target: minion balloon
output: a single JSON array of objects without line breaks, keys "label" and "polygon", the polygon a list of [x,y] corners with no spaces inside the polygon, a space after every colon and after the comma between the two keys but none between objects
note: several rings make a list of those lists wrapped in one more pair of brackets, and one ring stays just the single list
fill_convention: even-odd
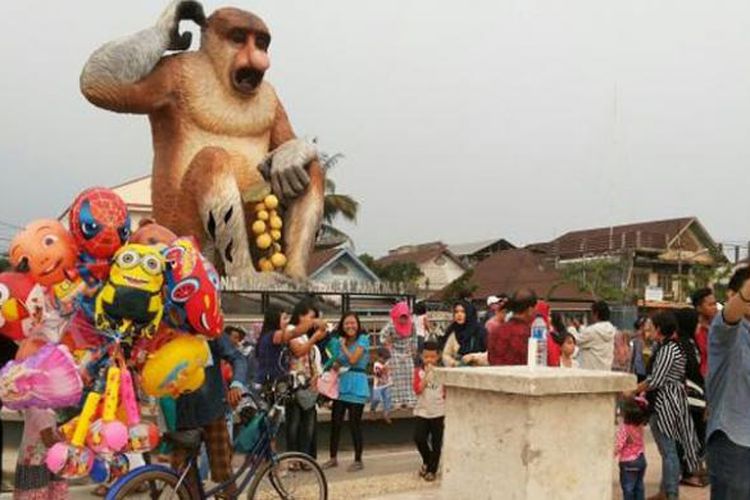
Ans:
[{"label": "minion balloon", "polygon": [[128,244],[119,249],[114,256],[108,279],[96,297],[95,308],[95,324],[98,329],[115,331],[127,338],[139,335],[151,336],[156,332],[163,315],[162,287],[164,283],[164,274],[165,261],[159,250],[151,246],[136,244]]}]

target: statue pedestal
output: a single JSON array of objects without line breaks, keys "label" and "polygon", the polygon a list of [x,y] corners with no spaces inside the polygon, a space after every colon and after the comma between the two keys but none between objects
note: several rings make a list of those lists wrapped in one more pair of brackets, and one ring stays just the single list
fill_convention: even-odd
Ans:
[{"label": "statue pedestal", "polygon": [[635,376],[620,373],[552,368],[530,368],[522,366],[440,369],[437,375],[446,388],[445,435],[441,462],[443,473],[441,498],[456,498],[519,500],[606,500],[612,498],[613,480],[615,396],[623,391],[636,389]]}]

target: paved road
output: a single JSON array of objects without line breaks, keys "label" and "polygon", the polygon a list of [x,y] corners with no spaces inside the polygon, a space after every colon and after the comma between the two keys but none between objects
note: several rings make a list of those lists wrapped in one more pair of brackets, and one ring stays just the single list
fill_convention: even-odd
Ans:
[{"label": "paved road", "polygon": [[[341,467],[327,472],[331,491],[330,499],[334,500],[343,499],[368,498],[382,500],[426,500],[435,498],[437,484],[429,485],[416,476],[416,471],[419,465],[419,457],[412,446],[389,446],[369,449],[365,452],[365,470],[355,473],[345,471],[352,458],[350,452],[344,451],[339,456]],[[649,464],[647,472],[647,495],[657,493],[660,476],[660,460],[655,446],[649,435],[647,446],[647,457]],[[709,500],[708,489],[682,488],[681,493],[682,500]],[[89,493],[93,486],[74,486],[71,491],[74,499],[94,498]],[[14,457],[4,456],[4,468],[6,480],[14,468]],[[613,484],[614,498],[621,499],[616,476]],[[9,493],[0,495],[1,500],[12,498]]]}]

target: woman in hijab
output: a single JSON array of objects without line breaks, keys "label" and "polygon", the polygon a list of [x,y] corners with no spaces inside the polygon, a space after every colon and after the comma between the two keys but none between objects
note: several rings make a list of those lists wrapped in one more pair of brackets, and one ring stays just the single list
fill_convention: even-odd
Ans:
[{"label": "woman in hijab", "polygon": [[486,331],[484,327],[478,320],[476,308],[467,301],[459,301],[453,305],[453,322],[446,331],[444,338],[446,339],[442,357],[444,366],[451,367],[470,365],[487,365],[486,338]]},{"label": "woman in hijab", "polygon": [[406,302],[400,302],[392,308],[390,313],[391,321],[380,333],[380,339],[382,344],[389,349],[391,355],[392,383],[392,403],[394,407],[413,407],[416,403],[416,395],[414,394],[412,380],[414,368],[414,359],[417,353],[417,337],[410,309]]}]

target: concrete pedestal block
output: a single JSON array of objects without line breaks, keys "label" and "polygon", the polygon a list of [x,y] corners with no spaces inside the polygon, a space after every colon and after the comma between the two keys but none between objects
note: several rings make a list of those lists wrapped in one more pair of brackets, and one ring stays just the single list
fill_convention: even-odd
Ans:
[{"label": "concrete pedestal block", "polygon": [[623,391],[636,389],[635,376],[620,373],[552,368],[504,367],[441,369],[436,375],[446,388],[446,406],[445,433],[442,460],[443,477],[440,497],[446,499],[559,500],[606,500],[612,498],[614,441],[615,396]]}]

